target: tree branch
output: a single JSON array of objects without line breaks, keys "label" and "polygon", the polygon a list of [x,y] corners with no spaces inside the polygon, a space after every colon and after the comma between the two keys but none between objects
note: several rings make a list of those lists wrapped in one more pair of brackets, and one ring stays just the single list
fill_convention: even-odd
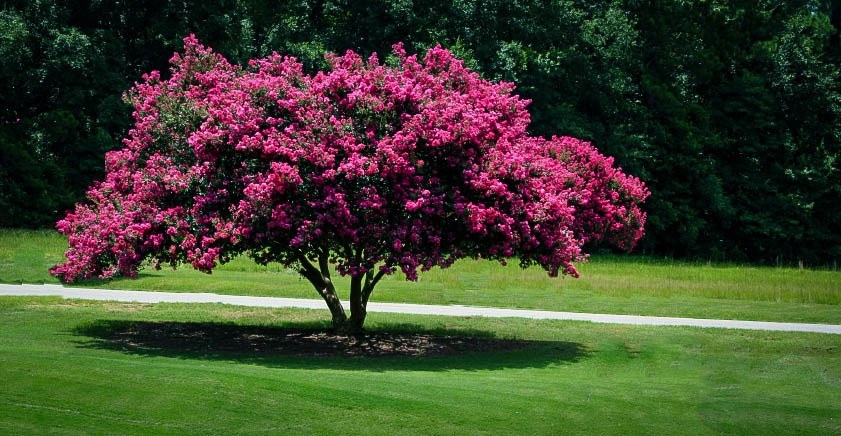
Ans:
[{"label": "tree branch", "polygon": [[364,285],[366,289],[368,288],[373,278],[373,271],[372,269],[368,269],[366,272],[365,277],[365,285]]},{"label": "tree branch", "polygon": [[[342,305],[336,293],[335,288],[329,278],[329,269],[324,268],[325,273],[321,273],[306,257],[303,253],[297,253],[297,260],[302,264],[302,271],[298,271],[309,280],[326,303],[332,314],[334,328],[339,329],[344,328],[347,318]],[[319,256],[319,264],[326,267],[327,263],[327,257],[323,254]]]},{"label": "tree branch", "polygon": [[366,284],[363,290],[362,295],[362,300],[363,304],[367,306],[367,303],[371,294],[373,290],[376,285],[385,274],[385,270],[379,270],[375,276],[370,281],[366,280]]},{"label": "tree branch", "polygon": [[329,253],[326,249],[322,248],[321,252],[318,258],[319,266],[323,280],[326,282],[331,282],[329,267]]},{"label": "tree branch", "polygon": [[304,277],[311,281],[313,285],[317,288],[321,287],[324,281],[323,278],[317,268],[300,252],[295,258],[302,264],[303,271],[299,271]]}]

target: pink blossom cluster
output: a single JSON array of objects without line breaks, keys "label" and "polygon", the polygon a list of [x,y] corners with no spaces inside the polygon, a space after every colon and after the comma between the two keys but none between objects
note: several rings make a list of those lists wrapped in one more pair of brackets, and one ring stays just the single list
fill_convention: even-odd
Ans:
[{"label": "pink blossom cluster", "polygon": [[329,57],[330,70],[308,76],[296,59],[276,54],[250,62],[247,67],[234,66],[192,37],[185,38],[184,52],[173,57],[171,76],[164,81],[156,71],[148,75],[126,96],[135,109],[135,124],[121,148],[106,155],[106,179],[90,188],[87,199],[56,225],[70,239],[66,262],[50,271],[66,281],[92,277],[134,276],[145,260],[157,265],[188,263],[205,272],[243,252],[262,262],[277,261],[287,265],[326,254],[340,273],[358,277],[370,272],[402,270],[409,280],[416,280],[418,270],[449,266],[457,258],[519,259],[523,266],[538,264],[554,276],[560,272],[578,276],[573,263],[583,259],[582,244],[592,240],[607,240],[629,250],[642,235],[646,216],[639,206],[649,194],[640,180],[624,174],[589,144],[570,137],[545,139],[528,135],[528,101],[512,94],[513,84],[484,81],[444,48],[432,47],[422,59],[407,55],[400,44],[394,45],[395,65],[383,65],[375,54],[366,60],[353,52]]}]

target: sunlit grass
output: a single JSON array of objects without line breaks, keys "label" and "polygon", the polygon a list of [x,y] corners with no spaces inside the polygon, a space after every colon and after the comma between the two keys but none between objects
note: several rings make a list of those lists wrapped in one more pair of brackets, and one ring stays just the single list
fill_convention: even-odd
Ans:
[{"label": "sunlit grass", "polygon": [[[698,263],[638,256],[596,255],[588,263],[580,265],[581,278],[551,278],[539,268],[521,270],[514,261],[506,267],[491,261],[464,259],[448,269],[434,269],[421,275],[418,283],[408,282],[398,273],[383,280],[373,294],[372,300],[429,304],[453,304],[609,313],[785,321],[841,323],[841,272],[825,270]],[[209,276],[185,266],[175,271],[144,269],[137,280],[120,279],[109,282],[89,281],[79,286],[181,292],[211,292],[224,294],[318,298],[312,287],[295,272],[278,265],[260,266],[244,256],[220,267]],[[56,232],[5,230],[0,232],[0,283],[59,283],[47,273],[50,267],[61,260],[66,243]],[[335,278],[343,299],[349,284],[346,279]]]},{"label": "sunlit grass", "polygon": [[368,327],[372,330],[461,335],[516,339],[530,342],[526,349],[422,358],[307,357],[224,352],[108,344],[108,327],[128,322],[202,323],[234,330],[251,326],[300,327],[327,326],[326,311],[232,307],[219,305],[173,304],[146,305],[36,298],[1,297],[0,306],[0,434],[231,434],[254,433],[331,434],[340,431],[355,434],[711,434],[839,434],[841,410],[841,336],[833,335],[667,327],[601,325],[579,322],[413,316],[396,314],[371,314]]},{"label": "sunlit grass", "polygon": [[53,230],[32,230],[0,229],[0,282],[58,282],[48,274],[48,270],[64,259],[63,254],[67,247],[67,239]]}]

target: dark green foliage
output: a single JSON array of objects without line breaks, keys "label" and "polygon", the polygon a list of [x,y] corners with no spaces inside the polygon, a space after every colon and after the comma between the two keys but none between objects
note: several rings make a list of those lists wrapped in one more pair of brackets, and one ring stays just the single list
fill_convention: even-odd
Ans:
[{"label": "dark green foliage", "polygon": [[738,259],[792,261],[796,259],[823,261],[836,258],[841,240],[835,219],[839,211],[837,160],[839,153],[839,64],[826,58],[825,50],[834,29],[828,24],[829,6],[808,2],[673,2],[637,8],[636,14],[643,39],[642,89],[653,129],[648,132],[664,164],[650,165],[652,189],[656,194],[651,204],[653,238],[648,241],[654,250],[681,255],[726,256]]},{"label": "dark green foliage", "polygon": [[36,0],[3,2],[0,23],[0,226],[48,226],[83,195],[84,188],[101,175],[103,152],[116,146],[128,127],[129,113],[120,96],[144,72],[167,69],[167,60],[190,32],[237,63],[275,51],[299,57],[311,71],[324,67],[323,51],[389,52],[390,44],[402,40],[411,53],[439,44],[451,49],[487,79],[515,81],[522,96],[532,99],[533,133],[544,135],[563,134],[590,140],[650,186],[648,236],[642,242],[643,251],[668,255],[750,261],[831,263],[841,255],[841,76],[841,2],[829,0],[760,1],[620,0],[601,2],[550,0],[523,3],[500,0],[412,0],[275,2],[267,0],[145,0],[76,2]]}]

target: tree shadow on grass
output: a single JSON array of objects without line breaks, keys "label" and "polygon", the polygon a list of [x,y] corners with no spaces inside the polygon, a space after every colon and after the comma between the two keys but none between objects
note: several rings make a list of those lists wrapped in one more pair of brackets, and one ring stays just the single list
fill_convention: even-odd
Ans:
[{"label": "tree shadow on grass", "polygon": [[357,337],[335,335],[328,329],[307,324],[298,324],[287,327],[248,325],[214,322],[194,322],[97,320],[77,327],[72,333],[88,339],[77,341],[80,347],[115,351],[144,356],[157,356],[188,359],[230,361],[276,367],[309,369],[322,368],[376,371],[403,370],[438,371],[454,369],[475,370],[514,368],[536,368],[576,362],[588,354],[583,346],[574,342],[497,339],[492,333],[478,330],[428,329],[412,324],[387,325]]}]

